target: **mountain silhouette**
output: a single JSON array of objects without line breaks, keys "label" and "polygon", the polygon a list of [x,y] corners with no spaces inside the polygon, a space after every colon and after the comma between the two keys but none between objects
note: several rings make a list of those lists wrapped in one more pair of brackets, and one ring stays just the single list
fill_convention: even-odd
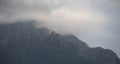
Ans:
[{"label": "mountain silhouette", "polygon": [[31,22],[19,22],[8,24],[1,24],[0,27],[0,64],[120,64],[120,60],[116,54],[113,51],[108,49],[104,49],[100,47],[93,48],[89,47],[86,43],[80,40],[76,37],[73,35],[61,35],[57,33],[54,31],[52,32],[45,28],[36,28],[33,21],[29,21]]}]

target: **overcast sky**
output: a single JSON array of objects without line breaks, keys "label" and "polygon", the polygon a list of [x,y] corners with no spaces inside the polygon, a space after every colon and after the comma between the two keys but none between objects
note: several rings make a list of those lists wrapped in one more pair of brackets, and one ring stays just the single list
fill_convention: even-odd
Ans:
[{"label": "overcast sky", "polygon": [[33,19],[37,20],[38,23],[41,22],[45,25],[43,26],[62,34],[73,34],[77,36],[81,40],[82,40],[88,44],[89,46],[94,47],[100,46],[104,48],[112,49],[114,51],[120,56],[120,34],[119,36],[120,30],[120,0],[0,0],[0,23],[3,23],[14,22],[18,20],[27,19]]}]

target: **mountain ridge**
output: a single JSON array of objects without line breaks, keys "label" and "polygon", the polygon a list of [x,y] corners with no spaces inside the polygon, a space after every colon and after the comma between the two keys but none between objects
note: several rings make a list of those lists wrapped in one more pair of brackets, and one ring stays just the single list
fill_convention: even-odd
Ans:
[{"label": "mountain ridge", "polygon": [[32,22],[15,22],[17,23],[0,25],[0,64],[35,64],[33,63],[40,64],[120,64],[120,61],[118,57],[113,51],[108,49],[104,49],[100,47],[94,48],[89,47],[86,43],[80,40],[76,37],[73,35],[61,35],[57,33],[54,31],[50,33],[48,29],[44,28],[38,29],[40,28],[35,28],[33,24],[35,24]]}]

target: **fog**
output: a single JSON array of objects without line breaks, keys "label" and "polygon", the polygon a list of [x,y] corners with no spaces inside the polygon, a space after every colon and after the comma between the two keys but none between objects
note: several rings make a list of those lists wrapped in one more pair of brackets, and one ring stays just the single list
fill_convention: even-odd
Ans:
[{"label": "fog", "polygon": [[[104,48],[112,49],[114,51],[120,56],[120,46],[119,48],[120,42],[120,34],[119,36],[120,31],[119,26],[120,28],[120,9],[119,5],[120,1],[118,0],[0,0],[0,23],[10,23],[14,22],[28,19],[32,19],[36,20],[38,24],[40,23],[44,24],[42,26],[47,27],[48,29],[56,31],[56,32],[64,35],[67,34],[73,34],[77,36],[80,40],[82,40],[88,44],[89,46],[94,47],[100,46]],[[38,26],[38,27],[42,27],[40,26]]]}]

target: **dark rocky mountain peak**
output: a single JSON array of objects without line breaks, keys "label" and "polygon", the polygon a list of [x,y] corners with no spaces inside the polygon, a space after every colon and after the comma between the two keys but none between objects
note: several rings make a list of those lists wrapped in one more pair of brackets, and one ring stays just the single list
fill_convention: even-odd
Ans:
[{"label": "dark rocky mountain peak", "polygon": [[73,35],[64,35],[64,36],[59,34],[54,31],[50,33],[48,32],[51,32],[47,29],[43,28],[35,28],[34,26],[34,22],[16,22],[18,23],[8,24],[1,24],[0,27],[0,64],[120,64],[120,60],[117,56],[113,51],[108,49],[104,49],[100,47],[95,48],[91,48],[84,42],[80,40],[76,37]]}]

